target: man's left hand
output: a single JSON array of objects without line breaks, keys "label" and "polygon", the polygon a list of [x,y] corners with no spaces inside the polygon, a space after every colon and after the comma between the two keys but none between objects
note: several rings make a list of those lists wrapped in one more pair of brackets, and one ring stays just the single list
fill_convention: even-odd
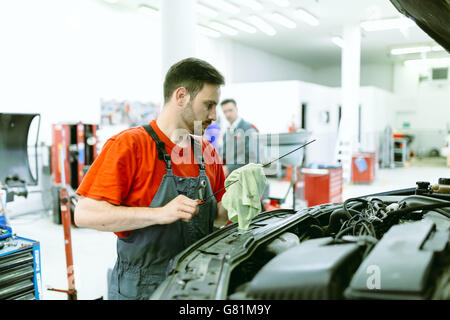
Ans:
[{"label": "man's left hand", "polygon": [[221,202],[218,202],[217,205],[217,215],[215,220],[214,221],[214,226],[217,227],[221,227],[225,225],[228,221],[228,213],[226,209],[223,206]]},{"label": "man's left hand", "polygon": [[228,168],[226,168],[228,167],[224,165],[223,168],[224,174],[226,178],[229,174],[230,173]]}]

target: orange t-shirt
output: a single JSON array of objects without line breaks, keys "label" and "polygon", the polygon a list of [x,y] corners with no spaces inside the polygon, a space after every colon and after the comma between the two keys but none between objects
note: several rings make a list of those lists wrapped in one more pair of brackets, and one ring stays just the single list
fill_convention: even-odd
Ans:
[{"label": "orange t-shirt", "polygon": [[[82,181],[76,193],[89,198],[107,201],[116,205],[135,207],[149,207],[166,172],[164,161],[159,159],[155,141],[150,136],[142,126],[127,129],[112,137],[106,142],[99,156],[94,162]],[[172,157],[172,169],[174,175],[185,177],[199,177],[199,164],[192,164],[192,157],[190,163],[175,160],[187,159],[183,157],[183,151],[188,150],[193,155],[192,148],[183,149],[175,145],[158,127],[154,119],[150,124],[160,139],[165,145],[166,152]],[[220,190],[224,187],[225,177],[217,150],[208,142],[202,139],[202,147],[206,170],[213,192]],[[132,231],[116,232],[119,237],[127,237]],[[217,202],[221,201],[225,190],[215,195]],[[177,159],[173,157],[172,150],[178,154]]]}]

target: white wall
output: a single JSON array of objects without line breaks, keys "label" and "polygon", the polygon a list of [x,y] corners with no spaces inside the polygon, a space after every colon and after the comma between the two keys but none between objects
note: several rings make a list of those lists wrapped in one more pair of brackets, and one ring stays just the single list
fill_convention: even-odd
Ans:
[{"label": "white wall", "polygon": [[360,81],[362,86],[372,86],[377,87],[384,90],[392,92],[393,90],[394,73],[393,72],[393,64],[383,64],[363,64],[361,67],[361,77]]},{"label": "white wall", "polygon": [[[42,113],[41,140],[51,143],[50,124],[60,122],[100,122],[100,99],[124,99],[160,102],[162,96],[160,20],[136,13],[118,12],[91,0],[44,0],[40,1],[26,0],[21,1],[8,0],[0,2],[0,112]],[[450,88],[448,84],[440,87],[416,81],[421,71],[398,65],[394,66],[373,64],[361,66],[361,86],[369,85],[393,92],[403,100],[390,110],[382,106],[383,102],[373,106],[372,114],[392,120],[394,129],[400,127],[405,120],[411,122],[411,131],[418,130],[423,133],[415,141],[417,148],[430,148],[432,143],[442,145],[450,113]],[[313,69],[232,41],[198,36],[197,41],[197,56],[211,62],[225,75],[227,84],[248,83],[272,81],[299,80],[338,87],[340,83],[340,66],[317,69]],[[257,119],[268,114],[256,114],[256,125],[264,130],[287,125],[292,117],[298,119],[299,106],[295,105],[288,114],[278,113],[270,114],[270,121]],[[239,100],[240,106],[249,103],[257,104],[259,92]],[[276,84],[267,84],[267,92],[277,92]],[[274,105],[278,105],[280,97],[274,94]],[[294,94],[286,91],[284,95],[288,98]],[[227,98],[227,91],[223,90],[222,98]],[[378,131],[369,125],[367,131]]]},{"label": "white wall", "polygon": [[341,85],[341,67],[340,65],[336,65],[334,66],[329,66],[321,68],[318,68],[314,69],[314,73],[313,82],[319,84],[332,87],[340,87]]},{"label": "white wall", "polygon": [[227,84],[256,82],[273,81],[282,81],[295,80],[310,81],[313,77],[312,69],[303,65],[260,50],[255,49],[240,43],[225,39],[213,39],[201,36],[198,40],[198,56],[213,64],[220,71],[224,74]]},{"label": "white wall", "polygon": [[[394,71],[393,65],[389,64],[361,64],[360,75],[360,86],[373,86],[389,91],[393,91]],[[313,70],[313,75],[312,82],[333,87],[340,87],[341,83],[341,68],[340,64],[335,66],[330,66],[322,68],[317,68]]]},{"label": "white wall", "polygon": [[[306,161],[310,163],[313,162],[326,164],[330,164],[334,162],[335,148],[337,142],[338,124],[338,107],[341,103],[341,90],[338,88],[333,88],[310,83],[300,82],[299,86],[300,90],[299,94],[300,104],[306,103],[307,107],[306,129],[312,133],[312,137],[318,140],[309,146],[306,155]],[[329,112],[329,122],[325,122],[323,114]],[[298,108],[299,112],[302,109]],[[298,119],[302,118],[299,115]]]},{"label": "white wall", "polygon": [[160,49],[159,26],[157,22],[140,15],[115,12],[91,0],[46,0],[38,1],[30,0],[16,1],[0,1],[0,108],[1,112],[42,113],[41,140],[51,143],[50,123],[80,121],[98,123],[100,119],[100,99],[116,98],[154,101],[160,98]]},{"label": "white wall", "polygon": [[237,83],[263,81],[281,81],[294,80],[311,81],[313,76],[312,69],[303,65],[244,45],[239,43],[233,42],[231,51],[233,64],[232,67],[232,82]]},{"label": "white wall", "polygon": [[417,115],[410,124],[419,129],[440,128],[444,129],[448,123],[450,126],[450,81],[442,82],[437,82],[425,81],[419,82],[419,75],[428,75],[429,67],[423,67],[405,66],[399,63],[395,67],[395,78],[394,89],[396,93],[401,96],[408,96],[411,100],[417,102],[409,109]]},{"label": "white wall", "polygon": [[[376,121],[371,122],[365,121],[366,140],[363,144],[363,148],[373,148],[371,135],[376,135],[383,126],[390,124],[392,129],[404,132],[415,136],[410,148],[416,153],[425,155],[432,149],[439,149],[445,145],[447,133],[450,128],[450,81],[438,84],[427,81],[419,82],[419,76],[429,74],[430,66],[404,66],[402,62],[394,65],[368,64],[361,66],[361,94],[366,95],[360,98],[363,103],[363,118],[365,113],[373,116]],[[340,66],[331,66],[314,70],[314,82],[329,86],[340,87]],[[410,129],[403,128],[404,123],[410,123]],[[364,87],[374,87],[368,91],[364,93]]]},{"label": "white wall", "polygon": [[393,120],[394,110],[403,104],[403,101],[396,95],[391,92],[375,87],[369,86],[360,88],[361,121],[361,138],[360,151],[365,152],[375,152],[379,151],[380,139],[386,127],[393,127]]},{"label": "white wall", "polygon": [[[222,94],[222,99],[232,98],[236,100],[240,116],[252,123],[258,128],[261,133],[280,132],[287,132],[291,123],[297,119],[299,104],[298,81],[281,81],[279,82],[254,82],[230,84],[223,87]],[[218,108],[219,114],[222,118],[223,116],[220,108]],[[225,119],[221,124],[226,124]]]},{"label": "white wall", "polygon": [[[301,122],[301,106],[303,102],[307,105],[307,114],[306,129],[312,133],[311,138],[316,138],[317,142],[308,147],[307,162],[333,163],[338,129],[338,108],[341,103],[341,89],[299,81],[276,81],[274,82],[257,82],[228,84],[223,89],[223,98],[234,98],[237,102],[240,115],[245,119],[256,125],[261,133],[275,133],[288,132],[289,127],[293,124],[299,129]],[[407,105],[407,101],[391,92],[375,87],[360,87],[361,120],[361,142],[359,151],[374,152],[378,150],[380,137],[387,125],[393,127],[395,111],[403,106]],[[227,124],[219,107],[219,114],[224,129]],[[323,119],[323,112],[329,112],[329,122],[325,123]],[[353,125],[358,126],[358,122]]]},{"label": "white wall", "polygon": [[[333,161],[334,151],[334,146],[336,142],[338,109],[340,99],[339,90],[315,84],[298,81],[276,81],[270,82],[235,83],[223,87],[223,98],[233,98],[237,101],[239,113],[243,118],[252,123],[263,133],[279,133],[288,132],[289,127],[293,124],[299,129],[301,122],[301,103],[307,103],[307,130],[312,133],[311,139],[315,137],[318,141],[308,147],[307,161],[314,162],[329,163]],[[327,110],[330,114],[330,123],[322,123],[320,113]],[[226,123],[223,119],[222,124],[225,129]],[[220,111],[219,116],[224,118]]]},{"label": "white wall", "polygon": [[232,70],[233,61],[231,52],[232,48],[231,42],[223,39],[214,39],[201,35],[197,36],[197,57],[204,60],[208,62],[218,69],[222,74],[225,78],[226,84],[232,83]]},{"label": "white wall", "polygon": [[[445,145],[447,135],[450,130],[450,81],[443,82],[419,81],[419,76],[429,75],[431,66],[405,66],[402,64],[397,64],[394,69],[395,76],[394,87],[396,94],[406,98],[405,104],[400,108],[396,108],[394,116],[394,128],[401,130],[414,135],[414,139],[411,145],[416,154],[426,154],[432,149],[439,149]],[[410,128],[407,129],[401,128],[405,122],[410,122]]]},{"label": "white wall", "polygon": [[[0,2],[0,112],[41,113],[42,118],[40,140],[51,144],[50,124],[60,122],[82,122],[98,123],[100,118],[100,99],[125,99],[158,102],[162,100],[161,51],[160,19],[136,13],[120,12],[109,8],[93,0],[25,0],[21,1],[5,0]],[[254,81],[267,81],[291,79],[307,79],[311,76],[309,68],[264,52],[231,41],[210,39],[199,35],[197,39],[197,56],[213,64],[225,75],[227,83]]]}]

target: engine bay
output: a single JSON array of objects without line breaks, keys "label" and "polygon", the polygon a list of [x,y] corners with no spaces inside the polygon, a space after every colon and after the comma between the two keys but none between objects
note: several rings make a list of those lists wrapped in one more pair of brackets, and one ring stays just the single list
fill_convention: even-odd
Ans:
[{"label": "engine bay", "polygon": [[349,199],[332,209],[324,207],[308,219],[301,222],[276,238],[260,246],[250,258],[235,268],[231,274],[228,299],[441,299],[450,299],[450,257],[449,253],[450,225],[450,202],[444,198],[418,194],[405,196],[385,196]]},{"label": "engine bay", "polygon": [[174,258],[169,267],[167,278],[157,289],[150,299],[280,300],[387,299],[450,300],[450,194],[434,192],[429,183],[419,183],[417,188],[398,190],[348,199],[341,203],[327,203],[298,210],[282,209],[263,212],[255,217],[246,231],[239,230],[236,223],[221,228],[195,243]]}]

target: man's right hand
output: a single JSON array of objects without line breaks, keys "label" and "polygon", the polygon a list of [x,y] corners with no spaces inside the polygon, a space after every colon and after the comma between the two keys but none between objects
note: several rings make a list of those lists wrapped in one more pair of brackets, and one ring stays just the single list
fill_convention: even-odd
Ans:
[{"label": "man's right hand", "polygon": [[183,195],[179,195],[164,206],[155,208],[143,207],[133,207],[114,205],[106,201],[98,200],[82,197],[77,202],[74,214],[75,222],[78,227],[85,227],[103,231],[119,232],[140,229],[151,225],[164,224],[170,224],[180,219],[187,222],[191,219],[193,215],[198,214],[200,201],[191,199]]},{"label": "man's right hand", "polygon": [[164,206],[160,208],[160,215],[159,219],[161,224],[169,224],[174,222],[180,219],[183,221],[188,222],[194,215],[198,214],[199,210],[198,205],[199,203],[195,200],[193,200],[183,195],[179,195]]}]

